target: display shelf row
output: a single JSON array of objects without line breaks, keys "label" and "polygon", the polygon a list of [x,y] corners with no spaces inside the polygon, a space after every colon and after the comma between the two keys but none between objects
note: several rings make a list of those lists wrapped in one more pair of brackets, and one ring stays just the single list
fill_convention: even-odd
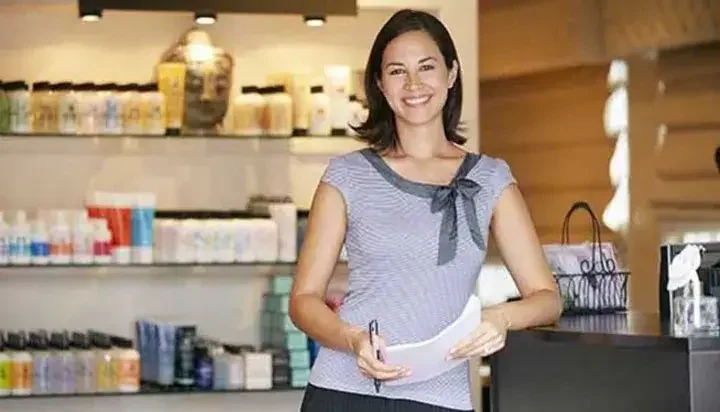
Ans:
[{"label": "display shelf row", "polygon": [[37,399],[60,398],[75,398],[88,397],[92,398],[107,397],[129,397],[155,395],[182,395],[205,394],[269,394],[304,390],[304,388],[294,387],[288,385],[274,386],[270,389],[236,389],[226,390],[206,389],[195,387],[183,387],[177,386],[167,387],[149,383],[143,383],[139,391],[124,393],[119,392],[97,393],[46,394],[33,394],[25,396],[12,396],[0,397],[0,402],[7,400],[24,400]]},{"label": "display shelf row", "polygon": [[[135,264],[127,265],[57,265],[35,266],[0,266],[0,277],[34,275],[61,276],[116,276],[137,275],[141,276],[170,275],[182,276],[189,275],[232,276],[291,274],[295,271],[296,263],[221,263],[199,264],[156,263],[148,265]],[[336,268],[346,268],[347,262],[338,262]]]},{"label": "display shelf row", "polygon": [[58,135],[8,135],[0,134],[0,144],[3,153],[50,153],[85,154],[100,153],[117,155],[128,154],[196,154],[200,152],[206,154],[243,154],[259,152],[266,153],[286,153],[302,155],[333,154],[360,149],[367,146],[354,137],[342,136],[267,137],[263,136],[248,137],[224,135],[182,136],[103,135],[62,136]]}]

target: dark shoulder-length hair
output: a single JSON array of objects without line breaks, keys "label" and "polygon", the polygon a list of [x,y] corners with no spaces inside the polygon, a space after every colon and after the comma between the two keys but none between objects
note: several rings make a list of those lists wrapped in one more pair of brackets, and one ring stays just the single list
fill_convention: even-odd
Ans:
[{"label": "dark shoulder-length hair", "polygon": [[[368,116],[366,121],[358,126],[352,126],[357,133],[360,140],[364,141],[372,148],[379,152],[396,148],[399,144],[395,122],[395,117],[378,84],[382,74],[382,61],[384,52],[388,44],[397,37],[405,33],[413,31],[422,31],[428,34],[437,45],[444,59],[445,64],[448,69],[452,69],[454,61],[459,63],[457,51],[453,41],[446,27],[434,15],[421,11],[406,9],[397,12],[388,20],[380,30],[373,43],[364,73],[364,85],[368,109]],[[468,140],[460,134],[459,129],[462,101],[462,84],[460,67],[458,66],[457,77],[453,85],[448,91],[447,99],[443,108],[442,116],[445,134],[448,141],[462,145]]]}]

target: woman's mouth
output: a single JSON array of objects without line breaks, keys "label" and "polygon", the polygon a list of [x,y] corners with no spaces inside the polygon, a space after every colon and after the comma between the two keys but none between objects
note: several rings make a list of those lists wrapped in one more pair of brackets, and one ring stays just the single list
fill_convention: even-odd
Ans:
[{"label": "woman's mouth", "polygon": [[432,95],[421,95],[423,96],[418,96],[403,98],[402,101],[405,105],[412,107],[417,107],[425,105],[430,99]]}]

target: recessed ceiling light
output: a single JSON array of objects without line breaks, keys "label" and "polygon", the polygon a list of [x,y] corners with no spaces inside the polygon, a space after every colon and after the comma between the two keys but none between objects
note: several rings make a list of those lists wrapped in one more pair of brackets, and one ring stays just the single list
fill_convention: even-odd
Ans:
[{"label": "recessed ceiling light", "polygon": [[82,10],[79,14],[81,20],[85,22],[96,22],[102,19],[102,10]]},{"label": "recessed ceiling light", "polygon": [[304,20],[305,24],[309,27],[321,27],[326,23],[326,19],[325,16],[304,16]]},{"label": "recessed ceiling light", "polygon": [[199,12],[195,13],[195,22],[200,25],[211,25],[217,22],[217,14],[213,12]]}]

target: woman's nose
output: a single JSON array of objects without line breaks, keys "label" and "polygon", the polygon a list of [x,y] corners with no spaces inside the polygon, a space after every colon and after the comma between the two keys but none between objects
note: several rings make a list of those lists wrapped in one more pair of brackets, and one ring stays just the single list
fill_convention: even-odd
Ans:
[{"label": "woman's nose", "polygon": [[408,89],[414,89],[420,86],[421,82],[420,77],[415,73],[408,73],[408,74],[405,79],[405,87]]}]

